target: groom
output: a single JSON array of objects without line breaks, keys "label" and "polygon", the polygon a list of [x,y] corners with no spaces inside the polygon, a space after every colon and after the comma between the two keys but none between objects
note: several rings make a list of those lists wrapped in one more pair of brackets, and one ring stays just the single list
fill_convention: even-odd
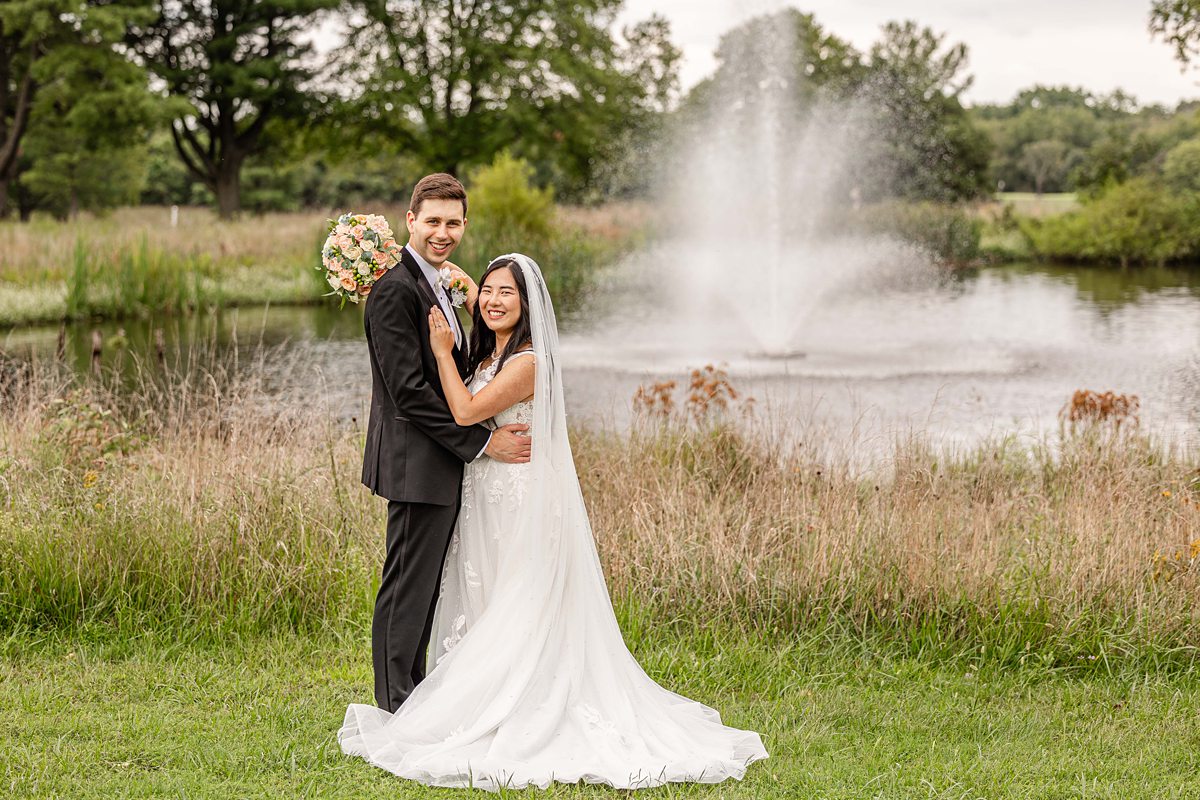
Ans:
[{"label": "groom", "polygon": [[414,188],[407,217],[409,236],[399,264],[380,277],[366,300],[364,323],[372,374],[372,395],[361,482],[389,501],[385,559],[372,622],[372,643],[376,703],[394,714],[424,676],[424,669],[445,552],[459,511],[463,465],[484,454],[510,464],[530,461],[530,444],[525,425],[508,425],[493,432],[481,425],[457,426],[446,403],[428,333],[428,312],[440,307],[455,332],[454,357],[461,375],[466,370],[466,338],[437,274],[461,240],[467,223],[466,191],[456,178],[442,173],[425,176]]}]

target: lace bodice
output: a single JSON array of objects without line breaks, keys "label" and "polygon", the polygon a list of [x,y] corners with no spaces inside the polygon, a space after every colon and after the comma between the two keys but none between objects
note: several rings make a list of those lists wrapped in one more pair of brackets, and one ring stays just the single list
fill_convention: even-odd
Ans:
[{"label": "lace bodice", "polygon": [[[533,401],[531,399],[516,404],[496,414],[492,421],[485,424],[494,429],[504,425],[517,423],[522,424],[531,424],[533,416]],[[479,369],[467,387],[471,394],[475,395],[485,387],[498,373],[497,367],[499,363],[498,359],[491,363],[488,367]],[[521,351],[521,355],[515,354],[507,360],[510,364],[516,358],[535,358],[531,351]]]}]

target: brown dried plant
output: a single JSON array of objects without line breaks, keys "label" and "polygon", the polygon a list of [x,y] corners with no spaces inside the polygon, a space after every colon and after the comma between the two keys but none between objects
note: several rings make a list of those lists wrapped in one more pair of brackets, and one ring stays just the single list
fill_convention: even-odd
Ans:
[{"label": "brown dried plant", "polygon": [[639,386],[636,391],[633,400],[635,411],[639,413],[662,418],[669,418],[675,411],[674,391],[677,385],[676,380],[652,383],[649,387]]},{"label": "brown dried plant", "polygon": [[[747,415],[753,412],[754,398],[743,394],[734,387],[724,369],[709,364],[691,371],[683,407],[687,418],[697,423],[720,418],[726,412],[736,409]],[[674,418],[678,409],[674,394],[678,385],[676,381],[671,380],[638,387],[633,398],[634,411],[638,414],[667,420]]]},{"label": "brown dried plant", "polygon": [[1059,413],[1060,420],[1068,422],[1073,431],[1077,425],[1092,426],[1111,425],[1115,432],[1119,432],[1123,425],[1136,428],[1139,423],[1140,400],[1137,395],[1118,394],[1111,391],[1099,392],[1083,389],[1075,391],[1072,397],[1062,408]]},{"label": "brown dried plant", "polygon": [[709,364],[691,372],[688,397],[686,403],[689,413],[697,420],[706,418],[712,409],[727,410],[732,402],[739,398],[739,394],[730,382],[726,371]]}]

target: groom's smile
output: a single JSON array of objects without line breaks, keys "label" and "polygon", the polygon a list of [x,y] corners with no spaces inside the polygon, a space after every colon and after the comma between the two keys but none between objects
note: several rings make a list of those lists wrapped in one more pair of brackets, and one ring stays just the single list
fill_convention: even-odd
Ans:
[{"label": "groom's smile", "polygon": [[426,199],[417,210],[408,212],[407,225],[410,234],[409,245],[432,266],[439,267],[447,260],[461,240],[466,226],[463,203],[457,200],[437,199]]}]

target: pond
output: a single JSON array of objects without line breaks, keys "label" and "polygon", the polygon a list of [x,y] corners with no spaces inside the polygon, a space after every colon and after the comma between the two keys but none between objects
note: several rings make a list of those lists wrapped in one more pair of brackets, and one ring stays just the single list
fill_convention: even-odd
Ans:
[{"label": "pond", "polygon": [[[919,432],[942,444],[965,445],[1001,435],[1044,436],[1058,430],[1057,413],[1077,388],[1135,394],[1141,399],[1141,426],[1166,441],[1186,445],[1200,444],[1200,270],[1163,269],[1132,270],[1029,264],[974,270],[936,281],[836,293],[805,309],[792,353],[759,353],[735,332],[704,338],[660,308],[653,292],[639,288],[636,269],[615,272],[598,292],[598,299],[563,325],[563,360],[569,412],[577,422],[622,426],[632,417],[632,396],[640,385],[672,379],[684,384],[690,370],[710,363],[725,366],[733,386],[755,398],[755,415],[783,435],[817,438],[828,447],[887,449],[896,438]],[[248,307],[182,317],[12,329],[0,334],[0,346],[9,356],[51,358],[58,352],[81,373],[92,369],[93,340],[100,335],[103,366],[127,369],[136,359],[154,367],[160,361],[183,369],[202,364],[214,352],[225,355],[236,371],[258,374],[279,402],[317,404],[339,418],[361,417],[368,402],[370,379],[359,308],[311,307]]]}]

